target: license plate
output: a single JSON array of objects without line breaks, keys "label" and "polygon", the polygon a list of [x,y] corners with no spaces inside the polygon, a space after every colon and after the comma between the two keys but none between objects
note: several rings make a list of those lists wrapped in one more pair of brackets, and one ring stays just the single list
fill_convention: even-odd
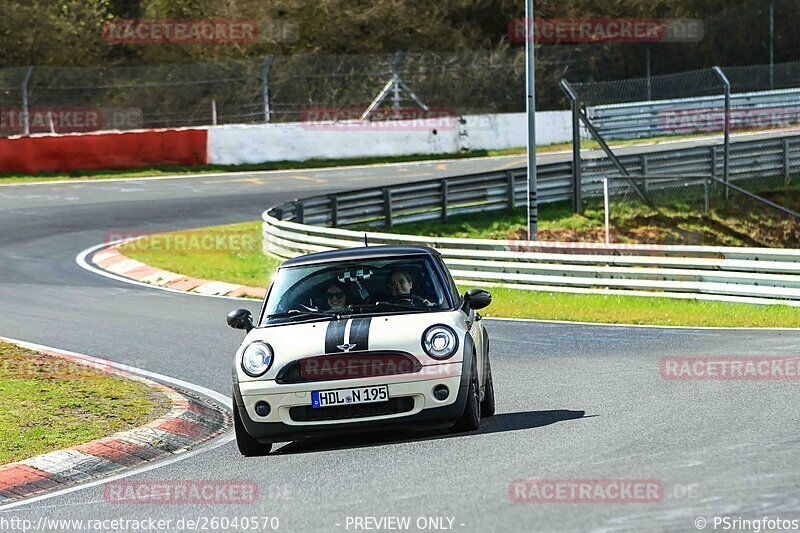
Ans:
[{"label": "license plate", "polygon": [[375,386],[327,391],[312,391],[312,407],[317,408],[323,407],[372,403],[388,401],[388,387],[384,385],[382,386]]}]

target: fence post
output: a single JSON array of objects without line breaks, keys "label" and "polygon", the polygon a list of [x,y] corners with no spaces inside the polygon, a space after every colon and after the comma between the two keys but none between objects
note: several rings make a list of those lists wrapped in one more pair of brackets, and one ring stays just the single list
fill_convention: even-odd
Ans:
[{"label": "fence post", "polygon": [[[642,176],[646,177],[649,173],[647,155],[643,154],[640,159],[640,164],[641,168]],[[647,193],[647,185],[648,181],[645,179],[643,182],[643,190]]]},{"label": "fence post", "polygon": [[449,190],[448,183],[447,179],[441,179],[442,197],[442,204],[441,208],[442,212],[442,216],[441,218],[442,222],[446,222],[448,217]]},{"label": "fence post", "polygon": [[729,189],[727,185],[729,181],[730,141],[731,123],[731,83],[720,67],[716,66],[712,69],[722,82],[724,87],[725,110],[724,129],[724,149],[723,178],[725,182],[725,199],[729,200]]},{"label": "fence post", "polygon": [[705,215],[709,217],[710,211],[710,181],[708,177],[704,179]]},{"label": "fence post", "polygon": [[30,118],[29,109],[28,86],[34,66],[29,66],[22,83],[22,103],[23,125],[23,135],[27,136],[30,135]]},{"label": "fence post", "polygon": [[783,171],[785,184],[790,184],[791,180],[790,155],[789,146],[789,140],[784,138],[783,143]]},{"label": "fence post", "polygon": [[338,227],[338,196],[334,194],[330,196],[331,206],[331,221],[333,229]]},{"label": "fence post", "polygon": [[709,146],[710,154],[710,164],[711,176],[716,177],[718,173],[717,170],[717,152],[715,146]]},{"label": "fence post", "polygon": [[261,75],[264,122],[269,124],[270,120],[269,88],[268,87],[268,75],[273,59],[273,55],[267,55],[262,66]]},{"label": "fence post", "polygon": [[515,178],[513,172],[509,170],[506,171],[507,185],[508,203],[509,209],[513,211],[516,207],[516,197]]},{"label": "fence post", "polygon": [[393,225],[392,208],[392,202],[391,189],[385,187],[383,190],[384,213],[385,221],[385,226],[390,229]]},{"label": "fence post", "polygon": [[573,156],[572,160],[573,174],[573,209],[575,213],[582,214],[583,210],[582,205],[582,187],[581,164],[580,152],[581,148],[580,125],[580,102],[577,95],[566,80],[562,79],[560,83],[562,89],[571,100],[572,120],[572,150]]},{"label": "fence post", "polygon": [[216,126],[217,124],[217,112],[216,99],[212,99],[211,105],[212,111],[212,125]]}]

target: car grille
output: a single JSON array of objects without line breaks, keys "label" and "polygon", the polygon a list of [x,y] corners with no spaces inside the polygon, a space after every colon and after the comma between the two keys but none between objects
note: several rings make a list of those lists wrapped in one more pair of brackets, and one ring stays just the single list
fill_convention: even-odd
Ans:
[{"label": "car grille", "polygon": [[283,384],[305,383],[351,379],[360,379],[373,377],[414,373],[419,372],[422,367],[421,363],[411,354],[399,351],[365,351],[347,353],[329,354],[306,358],[289,363],[280,370],[276,376],[276,383]]},{"label": "car grille", "polygon": [[298,406],[290,408],[290,416],[292,420],[299,422],[312,422],[362,418],[398,414],[411,411],[414,407],[414,399],[410,397],[393,398],[386,402],[348,406],[339,406],[316,408],[309,406]]}]

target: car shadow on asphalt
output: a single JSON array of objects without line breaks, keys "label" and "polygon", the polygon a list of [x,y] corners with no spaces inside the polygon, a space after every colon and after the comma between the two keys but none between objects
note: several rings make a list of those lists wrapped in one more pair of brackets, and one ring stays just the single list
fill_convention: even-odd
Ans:
[{"label": "car shadow on asphalt", "polygon": [[277,455],[318,452],[349,448],[370,447],[400,443],[444,439],[531,429],[550,425],[560,422],[592,417],[598,415],[586,415],[584,411],[562,410],[547,410],[497,414],[482,420],[480,430],[472,432],[451,432],[447,430],[415,431],[379,431],[349,435],[336,435],[310,438],[291,442],[273,451],[271,455]]}]

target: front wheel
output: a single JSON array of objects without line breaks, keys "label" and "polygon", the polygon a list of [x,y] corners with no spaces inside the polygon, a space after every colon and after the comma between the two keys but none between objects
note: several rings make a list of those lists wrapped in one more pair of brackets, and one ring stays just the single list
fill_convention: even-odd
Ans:
[{"label": "front wheel", "polygon": [[272,443],[263,444],[258,441],[247,432],[242,420],[237,406],[234,400],[233,409],[234,429],[238,448],[241,454],[247,457],[267,455],[271,451]]},{"label": "front wheel", "polygon": [[453,427],[454,431],[463,432],[476,430],[480,427],[481,416],[480,399],[479,395],[480,393],[478,377],[477,360],[473,355],[469,385],[467,393],[467,401],[464,412]]}]

